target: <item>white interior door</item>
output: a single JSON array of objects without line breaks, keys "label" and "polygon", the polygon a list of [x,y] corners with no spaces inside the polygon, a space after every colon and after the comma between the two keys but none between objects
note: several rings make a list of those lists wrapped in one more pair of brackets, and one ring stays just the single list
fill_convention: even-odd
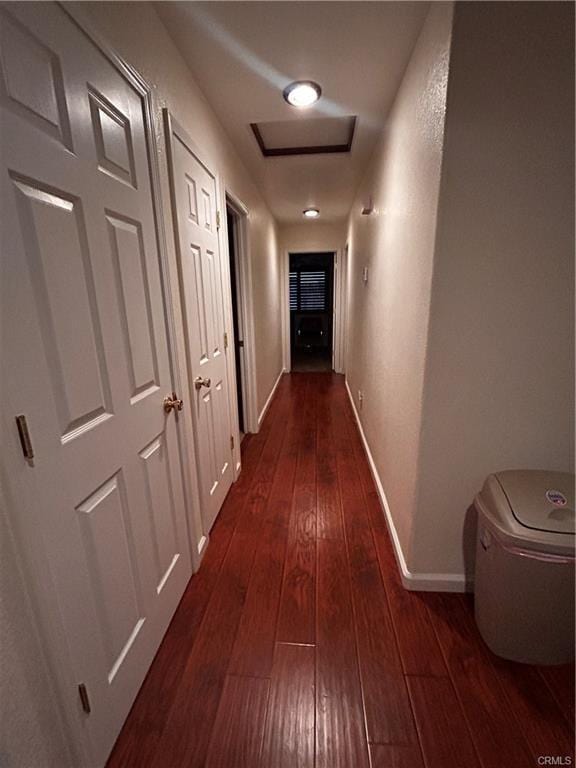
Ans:
[{"label": "white interior door", "polygon": [[215,176],[198,158],[187,136],[172,119],[168,119],[170,154],[170,168],[179,255],[182,301],[184,309],[189,372],[192,390],[189,395],[193,405],[194,425],[204,532],[209,532],[233,480],[231,425],[229,406],[224,317],[224,274],[217,228],[217,201]]},{"label": "white interior door", "polygon": [[[0,93],[2,134],[1,193],[3,245],[1,278],[3,457],[14,514],[41,535],[65,635],[78,715],[92,745],[92,765],[103,765],[191,574],[176,413],[163,411],[163,398],[172,390],[165,308],[156,235],[143,97],[59,6],[49,3],[14,3],[1,7]],[[14,418],[25,415],[35,458],[25,460]],[[92,712],[81,706],[78,685],[84,685]]]}]

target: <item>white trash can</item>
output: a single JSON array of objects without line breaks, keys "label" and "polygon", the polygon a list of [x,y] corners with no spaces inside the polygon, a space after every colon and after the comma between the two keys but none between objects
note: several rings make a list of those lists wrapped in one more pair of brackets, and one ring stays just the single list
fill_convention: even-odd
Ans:
[{"label": "white trash can", "polygon": [[475,617],[482,637],[493,652],[505,658],[524,663],[550,665],[571,662],[574,658],[574,564],[575,560],[574,541],[574,474],[530,470],[524,471],[510,470],[490,475],[475,500],[478,517],[475,587]]}]

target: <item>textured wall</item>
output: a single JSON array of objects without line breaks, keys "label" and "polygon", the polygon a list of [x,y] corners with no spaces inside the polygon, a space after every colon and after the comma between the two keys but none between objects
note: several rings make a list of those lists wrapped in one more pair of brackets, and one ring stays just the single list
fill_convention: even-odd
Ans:
[{"label": "textured wall", "polygon": [[[403,551],[408,553],[416,496],[417,464],[421,417],[422,395],[435,232],[442,153],[452,9],[451,3],[433,3],[416,45],[382,137],[354,203],[349,226],[349,330],[347,342],[347,379],[357,405],[358,390],[363,390],[364,398],[360,418],[388,499]],[[375,208],[371,216],[361,216],[360,211],[371,199]],[[366,286],[362,280],[362,270],[368,266],[369,278]]]},{"label": "textured wall", "polygon": [[[350,325],[347,376],[355,399],[362,388],[365,402],[360,417],[385,491],[408,570],[432,585],[461,589],[473,572],[474,516],[469,508],[487,473],[514,467],[574,470],[574,6],[568,3],[526,2],[456,3],[450,45],[450,5],[434,4],[413,54],[381,142],[361,187],[350,220]],[[357,209],[373,198],[374,214],[361,218]],[[361,283],[362,267],[369,267],[368,285]]]},{"label": "textured wall", "polygon": [[300,224],[281,225],[278,233],[280,252],[292,251],[296,252],[301,251],[328,251],[341,249],[345,245],[347,232],[346,222],[338,223],[323,223],[319,221],[307,221]]},{"label": "textured wall", "polygon": [[573,471],[574,293],[574,5],[569,3],[527,2],[468,2],[455,5],[443,170],[431,306],[417,510],[409,562],[418,571],[472,572],[473,520],[466,522],[466,511],[488,472],[512,468],[537,468]]},{"label": "textured wall", "polygon": [[72,768],[74,760],[68,751],[62,723],[42,650],[41,642],[36,632],[16,552],[3,510],[0,510],[0,764],[1,768]]}]

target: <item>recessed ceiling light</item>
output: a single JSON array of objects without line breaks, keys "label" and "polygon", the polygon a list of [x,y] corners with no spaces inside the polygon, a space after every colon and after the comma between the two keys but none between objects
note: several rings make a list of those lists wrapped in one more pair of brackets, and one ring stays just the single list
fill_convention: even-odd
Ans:
[{"label": "recessed ceiling light", "polygon": [[315,208],[308,208],[303,211],[303,215],[308,218],[315,218],[319,217],[320,214],[319,209]]},{"label": "recessed ceiling light", "polygon": [[290,84],[284,89],[283,94],[284,99],[291,105],[297,107],[308,107],[317,101],[321,95],[321,89],[319,85],[312,81],[295,81]]}]

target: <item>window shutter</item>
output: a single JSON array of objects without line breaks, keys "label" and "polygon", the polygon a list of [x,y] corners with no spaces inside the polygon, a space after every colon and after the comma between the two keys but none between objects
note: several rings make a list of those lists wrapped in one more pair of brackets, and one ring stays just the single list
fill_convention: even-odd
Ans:
[{"label": "window shutter", "polygon": [[290,272],[289,277],[289,291],[290,311],[298,311],[298,272]]},{"label": "window shutter", "polygon": [[289,291],[290,311],[326,312],[328,307],[328,287],[327,272],[323,270],[308,271],[302,270],[298,270],[289,273]]},{"label": "window shutter", "polygon": [[326,308],[326,292],[327,284],[325,271],[303,271],[299,273],[300,283],[300,311],[311,311],[324,312]]}]

